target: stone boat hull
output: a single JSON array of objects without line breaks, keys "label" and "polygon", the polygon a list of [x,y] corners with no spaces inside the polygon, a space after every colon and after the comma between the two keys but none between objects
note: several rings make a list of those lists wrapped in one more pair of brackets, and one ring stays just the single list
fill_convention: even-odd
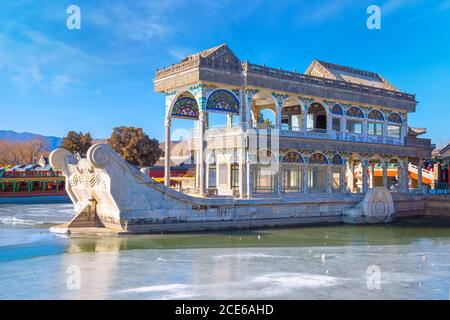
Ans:
[{"label": "stone boat hull", "polygon": [[[75,207],[76,215],[72,221],[61,227],[73,232],[81,232],[105,230],[120,233],[147,233],[180,232],[250,228],[276,227],[311,224],[336,223],[358,221],[363,223],[376,222],[389,222],[394,220],[396,208],[402,207],[405,212],[412,211],[406,204],[411,203],[411,197],[404,196],[399,200],[402,205],[394,204],[389,192],[382,188],[376,188],[365,196],[360,194],[305,194],[275,198],[236,199],[232,198],[202,198],[183,194],[156,182],[126,162],[106,144],[96,144],[90,148],[85,159],[77,159],[65,149],[57,149],[50,154],[50,163],[54,168],[63,172],[66,177],[66,189]],[[415,201],[424,201],[416,197]],[[420,212],[421,205],[416,206]]]}]

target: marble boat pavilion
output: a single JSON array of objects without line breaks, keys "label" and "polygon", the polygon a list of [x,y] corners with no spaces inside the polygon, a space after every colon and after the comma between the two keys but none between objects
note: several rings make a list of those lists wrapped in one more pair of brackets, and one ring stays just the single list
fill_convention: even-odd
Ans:
[{"label": "marble boat pavilion", "polygon": [[[417,137],[426,131],[408,127],[408,114],[415,111],[417,103],[415,95],[401,92],[381,76],[376,73],[316,60],[312,62],[304,74],[240,61],[225,43],[224,44],[184,58],[180,63],[157,71],[154,86],[156,92],[166,94],[165,141],[170,142],[172,118],[183,119],[197,122],[189,145],[196,165],[195,187],[188,192],[203,197],[229,196],[236,198],[277,197],[289,197],[312,193],[327,194],[367,193],[368,189],[381,186],[399,193],[422,192],[423,180],[422,160],[430,158],[433,147],[430,140]],[[214,127],[207,125],[210,113],[219,113],[227,115],[227,125]],[[170,186],[170,143],[165,144],[165,185]],[[272,123],[261,123],[259,117],[262,110],[270,110],[275,115]],[[394,168],[395,174],[388,174]],[[259,161],[264,158],[270,161]]]}]

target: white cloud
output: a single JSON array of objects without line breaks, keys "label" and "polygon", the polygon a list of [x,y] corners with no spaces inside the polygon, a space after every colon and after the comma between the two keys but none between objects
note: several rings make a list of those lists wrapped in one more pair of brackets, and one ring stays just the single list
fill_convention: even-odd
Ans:
[{"label": "white cloud", "polygon": [[14,71],[16,72],[10,77],[18,87],[22,90],[33,88],[37,88],[48,94],[54,94],[58,95],[65,92],[68,84],[72,82],[72,80],[70,76],[66,74],[48,75],[43,75],[41,68],[37,65],[34,64],[29,66],[20,68]]}]

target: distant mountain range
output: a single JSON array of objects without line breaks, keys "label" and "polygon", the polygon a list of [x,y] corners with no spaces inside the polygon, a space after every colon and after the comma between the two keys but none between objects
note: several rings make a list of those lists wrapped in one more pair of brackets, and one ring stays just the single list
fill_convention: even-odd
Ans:
[{"label": "distant mountain range", "polygon": [[7,140],[13,142],[24,142],[37,139],[45,140],[47,142],[49,151],[57,148],[61,145],[62,138],[58,137],[50,136],[44,136],[39,134],[29,133],[27,132],[19,133],[9,130],[8,131],[4,130],[0,130],[0,140]]},{"label": "distant mountain range", "polygon": [[[60,146],[63,138],[52,136],[43,136],[43,135],[26,132],[20,133],[14,131],[8,130],[0,130],[0,140],[5,140],[13,142],[24,142],[37,139],[44,140],[47,142],[48,147],[48,151],[52,151]],[[102,143],[108,143],[108,139],[93,139],[91,144]]]}]

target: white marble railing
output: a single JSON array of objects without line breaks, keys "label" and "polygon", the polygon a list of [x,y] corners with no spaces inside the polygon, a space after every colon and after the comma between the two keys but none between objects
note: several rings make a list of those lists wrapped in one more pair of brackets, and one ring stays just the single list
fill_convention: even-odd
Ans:
[{"label": "white marble railing", "polygon": [[[432,180],[434,179],[434,175],[432,171],[425,169],[422,168],[422,176],[428,179]],[[417,166],[410,163],[409,164],[409,168],[408,168],[410,172],[412,172],[416,174],[418,174],[418,168]]]},{"label": "white marble railing", "polygon": [[[208,127],[206,130],[206,137],[232,135],[238,135],[248,128],[264,134],[278,134],[281,136],[286,136],[310,138],[346,141],[374,143],[380,144],[403,145],[404,143],[400,138],[396,138],[383,136],[379,136],[340,132],[332,130],[313,128],[304,128],[285,125],[280,126],[260,124],[253,124],[249,126],[247,123],[236,123],[231,126],[220,126]],[[190,129],[192,138],[199,138],[198,129]]]}]

